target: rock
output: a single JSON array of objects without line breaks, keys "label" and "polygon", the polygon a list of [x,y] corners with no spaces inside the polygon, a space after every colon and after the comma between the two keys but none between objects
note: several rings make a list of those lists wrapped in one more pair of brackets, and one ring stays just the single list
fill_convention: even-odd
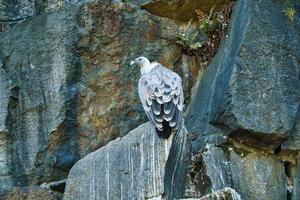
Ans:
[{"label": "rock", "polygon": [[26,186],[65,179],[70,169],[74,163],[87,154],[103,146],[118,136],[122,136],[147,120],[139,100],[137,89],[137,85],[139,77],[139,69],[133,69],[129,64],[131,60],[141,55],[147,56],[152,60],[156,60],[176,71],[183,77],[187,103],[190,98],[191,89],[196,80],[199,69],[196,56],[186,55],[176,43],[177,31],[185,26],[168,19],[162,19],[120,2],[116,3],[102,0],[79,5],[75,2],[55,12],[46,13],[30,18],[0,35],[0,136],[1,140],[0,151],[0,194],[8,191],[14,186]]},{"label": "rock", "polygon": [[289,138],[281,145],[281,150],[284,151],[299,151],[300,149],[300,113],[298,110],[298,116],[295,122],[294,126],[291,131],[290,134]]},{"label": "rock", "polygon": [[286,181],[285,173],[284,168],[281,161],[276,157],[270,155],[266,156],[259,153],[250,153],[246,155],[239,155],[232,150],[230,153],[230,163],[231,173],[233,184],[233,188],[241,195],[242,199],[249,200],[258,200],[264,199],[281,200],[287,198]]},{"label": "rock", "polygon": [[174,23],[174,21],[159,18],[147,13],[136,11],[135,8],[121,2],[115,3],[104,1],[98,1],[84,4],[81,9],[78,18],[83,30],[77,48],[81,60],[82,66],[78,99],[78,129],[80,137],[80,154],[83,156],[97,149],[118,136],[123,136],[131,130],[135,128],[142,122],[146,122],[146,118],[139,99],[137,89],[137,85],[140,74],[139,70],[129,65],[130,61],[141,55],[157,61],[179,73],[183,79],[184,85],[184,90],[188,101],[190,97],[191,89],[196,79],[199,70],[196,57],[185,55],[182,51],[181,47],[175,44],[172,40],[176,40],[178,30],[182,28],[181,25]]},{"label": "rock", "polygon": [[195,20],[198,19],[197,10],[201,10],[203,13],[208,14],[211,9],[214,9],[215,11],[219,11],[224,5],[225,4],[230,2],[230,0],[215,0],[211,1],[201,0],[149,0],[151,1],[146,1],[142,4],[142,8],[146,10],[155,15],[166,17],[180,21],[184,21],[187,22],[191,20]]},{"label": "rock", "polygon": [[10,168],[11,164],[10,153],[9,155],[10,145],[10,141],[8,131],[6,125],[6,121],[8,114],[8,109],[10,100],[10,96],[9,87],[10,87],[8,78],[5,76],[5,72],[3,68],[2,60],[0,58],[0,91],[2,91],[0,94],[0,103],[1,101],[0,108],[0,186],[1,184],[0,190],[0,194],[8,192],[11,188],[13,184]]},{"label": "rock", "polygon": [[232,187],[231,180],[230,163],[222,148],[218,147],[214,147],[208,144],[205,149],[199,153],[193,156],[192,159],[191,165],[189,169],[187,183],[186,192],[185,197],[201,197],[208,194],[212,191],[220,190],[226,187]]},{"label": "rock", "polygon": [[[287,197],[286,178],[297,177],[297,175],[286,174],[283,163],[278,156],[256,151],[249,149],[243,149],[241,146],[237,147],[228,147],[224,148],[208,145],[202,151],[194,155],[189,169],[185,197],[193,198],[197,197],[198,199],[203,197],[214,191],[222,190],[227,187],[233,188],[238,193],[242,199],[248,200],[277,199],[284,199]],[[293,179],[296,186],[297,184],[297,179]],[[297,169],[293,171],[296,173]]]},{"label": "rock", "polygon": [[[203,70],[202,60],[193,47],[203,40],[198,22],[187,23],[192,18],[196,19],[195,10],[199,9],[206,14],[216,2],[216,11],[229,1],[159,0],[106,1],[60,0],[49,1],[39,0],[9,0],[0,2],[0,30],[0,56],[0,197],[8,194],[13,198],[33,199],[37,198],[60,198],[64,188],[64,182],[57,181],[66,178],[72,166],[67,185],[65,199],[88,199],[92,197],[119,199],[121,194],[124,199],[144,198],[155,199],[201,198],[230,197],[224,188],[232,188],[244,199],[299,199],[299,129],[300,82],[299,77],[299,12],[292,22],[284,14],[285,5],[278,1],[238,0],[234,8],[228,33],[223,39],[217,54],[209,66]],[[136,87],[139,77],[139,70],[129,66],[130,61],[140,55],[146,56],[163,64],[179,73],[183,79],[187,115],[185,119],[187,129],[168,141],[159,140],[148,123],[134,129],[147,120],[139,100]],[[186,131],[193,142],[193,156],[191,165],[187,138]],[[189,43],[179,42],[181,34],[186,34]],[[44,188],[33,186],[43,184]],[[296,8],[300,5],[293,2]],[[159,17],[152,14],[168,17]]]},{"label": "rock", "polygon": [[46,183],[41,184],[40,187],[50,190],[58,192],[63,194],[65,190],[66,180],[60,180],[62,181],[58,181]]},{"label": "rock", "polygon": [[296,87],[300,85],[299,75],[299,66],[296,61],[300,56],[299,45],[299,24],[296,20],[290,23],[286,16],[282,13],[283,7],[282,3],[267,1],[262,2],[241,0],[237,2],[232,15],[230,28],[227,35],[221,44],[218,52],[209,67],[204,71],[203,75],[187,116],[188,119],[186,125],[189,132],[200,136],[193,143],[194,153],[203,147],[201,135],[207,136],[212,124],[222,131],[219,135],[227,135],[236,140],[253,147],[264,149],[276,149],[288,136],[295,124],[300,100],[300,90]]},{"label": "rock", "polygon": [[231,186],[231,182],[230,163],[227,158],[224,152],[221,148],[217,147],[213,147],[209,145],[207,145],[207,150],[203,152],[203,157],[204,165],[206,169],[206,173],[209,178],[210,178],[211,185],[211,189],[212,191],[216,191],[222,189],[226,187]]},{"label": "rock", "polygon": [[[224,125],[231,129],[233,132],[231,136],[252,146],[269,148],[270,144],[272,149],[276,149],[292,129],[296,120],[300,99],[300,90],[296,87],[300,85],[300,81],[298,76],[299,66],[295,61],[300,58],[300,52],[297,46],[300,41],[299,32],[300,28],[300,24],[293,23],[289,23],[287,17],[278,13],[282,12],[283,8],[281,4],[273,2],[263,2],[258,7],[257,2],[250,1],[245,4],[249,9],[249,24],[247,24],[243,42],[235,59],[235,65],[230,79],[229,86],[220,109],[216,116],[216,123]],[[263,18],[267,12],[269,17]]]},{"label": "rock", "polygon": [[[1,50],[0,55],[2,61],[1,72],[1,92],[1,100],[4,100],[3,109],[1,106],[1,119],[1,129],[5,131],[1,133],[4,139],[1,152],[5,152],[5,160],[10,164],[3,166],[8,173],[3,178],[11,177],[11,181],[0,185],[1,190],[9,185],[20,186],[53,180],[65,178],[70,167],[79,159],[78,134],[76,123],[77,118],[76,97],[76,80],[78,80],[79,66],[74,47],[78,38],[78,32],[75,23],[76,8],[71,11],[65,11],[56,13],[50,16],[41,16],[25,22],[11,31],[2,33],[0,41]],[[0,180],[2,181],[2,174]]]},{"label": "rock", "polygon": [[52,0],[48,1],[42,0],[3,0],[5,1],[0,1],[0,32],[8,31],[11,28],[17,24],[18,24],[31,17],[38,15],[42,13],[47,13],[55,11],[60,10],[69,6],[70,5],[75,5],[80,4],[86,0]]},{"label": "rock", "polygon": [[27,17],[32,16],[35,14],[35,4],[33,0],[6,0],[4,1],[0,1],[0,32],[7,30],[10,27],[25,20]]},{"label": "rock", "polygon": [[64,195],[64,200],[73,199],[71,200],[82,199],[139,199],[158,199],[164,196],[170,199],[183,197],[185,177],[190,152],[189,149],[189,143],[187,139],[187,133],[184,129],[166,140],[158,138],[151,124],[147,123],[140,126],[126,135],[125,137],[114,140],[102,148],[88,155],[76,163],[71,170],[67,180],[66,191]]},{"label": "rock", "polygon": [[300,176],[300,158],[299,154],[295,156],[297,157],[296,158],[293,164],[293,162],[286,161],[284,162],[286,175],[287,181],[287,199],[296,200],[300,198]]},{"label": "rock", "polygon": [[58,198],[51,192],[47,190],[41,188],[37,186],[29,186],[31,187],[18,188],[14,188],[14,189],[6,198],[6,200],[58,200]]},{"label": "rock", "polygon": [[213,192],[200,198],[196,198],[180,199],[183,200],[241,200],[241,198],[239,194],[233,189],[229,187],[225,187],[224,189],[216,191]]}]

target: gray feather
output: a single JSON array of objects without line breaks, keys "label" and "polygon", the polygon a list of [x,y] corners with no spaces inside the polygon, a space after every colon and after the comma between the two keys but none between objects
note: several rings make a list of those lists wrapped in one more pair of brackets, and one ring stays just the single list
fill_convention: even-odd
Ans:
[{"label": "gray feather", "polygon": [[156,64],[158,65],[152,69],[150,73],[142,75],[142,77],[140,78],[138,90],[139,90],[139,94],[143,107],[149,119],[155,126],[155,127],[161,131],[164,129],[163,126],[164,121],[168,121],[169,126],[173,128],[177,127],[182,115],[183,105],[184,101],[183,94],[181,79],[177,74],[164,67],[160,64]]},{"label": "gray feather", "polygon": [[171,111],[173,104],[173,102],[172,101],[165,103],[163,106],[164,112],[165,114],[169,114]]},{"label": "gray feather", "polygon": [[176,111],[173,116],[173,117],[169,122],[169,126],[172,127],[176,127],[178,122],[179,112],[176,108]]},{"label": "gray feather", "polygon": [[165,112],[164,115],[165,116],[163,116],[166,121],[171,121],[173,117],[175,112],[177,109],[174,104],[171,106],[171,110],[170,113],[166,114]]},{"label": "gray feather", "polygon": [[155,120],[158,122],[163,122],[164,118],[163,117],[163,113],[162,112],[158,115],[154,115]]},{"label": "gray feather", "polygon": [[160,104],[156,101],[154,99],[152,106],[151,106],[153,111],[155,115],[160,115],[161,111],[161,104]]}]

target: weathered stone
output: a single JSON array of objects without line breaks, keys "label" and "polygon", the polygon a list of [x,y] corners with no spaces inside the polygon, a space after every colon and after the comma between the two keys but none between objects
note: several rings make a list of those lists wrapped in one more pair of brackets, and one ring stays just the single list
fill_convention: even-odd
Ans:
[{"label": "weathered stone", "polygon": [[54,195],[51,191],[43,189],[37,186],[29,186],[31,187],[18,188],[14,188],[12,192],[4,199],[9,200],[58,200],[58,199],[55,194]]},{"label": "weathered stone", "polygon": [[[76,82],[80,70],[74,47],[78,37],[78,32],[75,26],[75,19],[76,8],[71,11],[65,11],[56,13],[49,16],[41,16],[25,22],[11,31],[1,34],[0,47],[0,56],[2,61],[1,72],[1,85],[2,89],[1,98],[5,104],[1,104],[1,127],[5,129],[3,145],[1,147],[6,154],[5,162],[12,162],[6,167],[12,178],[13,185],[18,186],[58,179],[62,179],[66,177],[68,170],[79,158],[78,149],[77,128],[75,124],[76,118]],[[5,187],[5,184],[1,184],[0,188]],[[10,94],[8,100],[6,94]]]},{"label": "weathered stone", "polygon": [[46,12],[46,13],[54,11],[61,10],[64,8],[66,8],[70,5],[74,5],[83,3],[86,0],[1,0],[0,3],[0,32],[6,31],[17,24],[18,24],[31,17]]},{"label": "weathered stone", "polygon": [[207,145],[207,149],[203,152],[203,157],[204,165],[206,169],[206,173],[209,178],[210,178],[211,186],[211,190],[214,191],[220,190],[220,189],[231,186],[231,181],[230,164],[222,148],[217,147],[213,147],[209,145]]},{"label": "weathered stone", "polygon": [[212,191],[222,190],[223,188],[232,186],[231,182],[230,167],[230,163],[221,147],[214,147],[210,145],[207,145],[206,148],[199,153],[193,156],[192,159],[191,165],[189,168],[187,183],[185,195],[187,197],[201,197],[208,194]]},{"label": "weathered stone", "polygon": [[285,162],[285,169],[287,180],[287,199],[296,200],[300,198],[300,158],[299,153],[296,157],[295,163]]},{"label": "weathered stone", "polygon": [[5,76],[5,72],[3,68],[2,69],[3,65],[1,58],[0,61],[0,92],[1,90],[0,97],[0,150],[0,186],[1,184],[0,190],[0,194],[3,193],[8,192],[11,188],[13,184],[10,167],[11,165],[11,161],[9,152],[10,150],[10,141],[7,128],[6,125],[6,121],[8,114],[8,110],[10,98],[9,89],[10,86],[8,78]]},{"label": "weathered stone", "polygon": [[298,76],[300,68],[296,61],[300,56],[298,45],[300,41],[299,31],[295,31],[300,29],[300,24],[289,22],[286,16],[278,14],[284,9],[280,3],[263,1],[258,6],[256,1],[248,1],[245,5],[249,7],[249,23],[247,24],[243,42],[235,59],[235,65],[230,79],[229,88],[225,96],[224,101],[216,117],[217,123],[227,126],[233,131],[232,136],[252,146],[265,147],[269,148],[271,144],[273,149],[279,146],[279,145],[292,129],[294,125],[300,102],[300,81]]},{"label": "weathered stone", "polygon": [[88,155],[76,163],[71,170],[67,180],[67,185],[64,200],[89,199],[142,199],[159,198],[159,196],[164,196],[169,199],[183,198],[185,177],[190,153],[189,148],[189,142],[187,139],[187,132],[182,130],[166,140],[160,139],[156,134],[152,125],[148,123],[140,126],[126,135],[125,137],[116,139],[100,149]]},{"label": "weathered stone", "polygon": [[181,21],[185,21],[187,22],[189,21],[198,19],[197,10],[201,10],[203,13],[208,14],[211,9],[214,9],[214,11],[219,11],[224,5],[225,4],[230,2],[230,0],[213,0],[211,1],[203,0],[151,0],[149,1],[143,2],[142,7],[151,13],[159,16],[166,17]]},{"label": "weathered stone", "polygon": [[6,192],[13,186],[23,186],[64,179],[72,165],[80,158],[104,145],[116,137],[125,135],[129,130],[133,129],[146,120],[137,92],[137,84],[139,76],[139,69],[134,69],[129,66],[130,61],[138,56],[143,55],[156,60],[178,72],[184,80],[184,87],[187,100],[198,73],[199,69],[196,56],[185,55],[174,41],[177,36],[177,30],[182,26],[168,19],[161,19],[148,13],[138,11],[124,3],[112,3],[104,0],[66,8],[56,12],[39,15],[25,21],[7,32],[1,33],[0,40],[0,115],[0,132],[1,136],[0,155],[0,170],[0,192]]},{"label": "weathered stone", "polygon": [[216,191],[213,192],[200,198],[196,198],[180,199],[183,200],[241,200],[241,198],[239,194],[233,189],[229,187],[225,187],[224,189]]},{"label": "weathered stone", "polygon": [[241,195],[242,199],[247,200],[279,200],[286,199],[287,195],[286,180],[284,169],[282,162],[276,156],[268,155],[263,155],[259,153],[250,153],[246,155],[239,155],[233,151],[230,151],[230,163],[231,173],[233,184],[233,188]]},{"label": "weathered stone", "polygon": [[84,31],[81,36],[78,45],[78,52],[80,56],[82,65],[82,72],[80,82],[80,92],[78,98],[78,124],[80,139],[80,147],[81,155],[85,155],[90,152],[104,145],[109,141],[119,136],[123,136],[131,130],[138,126],[141,122],[145,122],[146,118],[138,96],[137,85],[140,74],[139,70],[129,65],[130,61],[141,55],[157,61],[179,73],[183,79],[185,95],[188,102],[190,91],[199,71],[197,60],[195,56],[190,56],[183,54],[181,48],[172,41],[176,40],[178,29],[183,28],[169,19],[160,19],[147,13],[142,13],[123,3],[113,3],[99,1],[86,4],[82,7],[79,19]]},{"label": "weathered stone", "polygon": [[244,1],[239,1],[235,7],[234,7],[230,25],[227,35],[221,43],[218,51],[211,63],[201,75],[201,77],[199,85],[188,108],[186,124],[189,133],[199,137],[195,137],[193,143],[193,151],[196,152],[203,148],[203,137],[210,136],[215,133],[222,136],[228,134],[225,130],[214,128],[210,125],[217,108],[222,101],[224,95],[224,91],[228,88],[228,84],[233,67],[235,58],[242,42],[249,11]]},{"label": "weathered stone", "polygon": [[6,30],[10,27],[26,19],[27,17],[32,16],[35,14],[35,5],[33,0],[1,0],[0,3],[0,32]]},{"label": "weathered stone", "polygon": [[46,183],[41,184],[40,187],[50,190],[55,191],[60,193],[64,193],[65,190],[66,180],[60,180],[62,181],[57,181]]},{"label": "weathered stone", "polygon": [[284,151],[299,151],[300,149],[300,110],[298,110],[298,116],[295,122],[295,124],[290,133],[290,135],[288,139],[281,145],[281,149]]},{"label": "weathered stone", "polygon": [[[295,60],[299,60],[300,52],[298,47],[299,41],[299,24],[297,20],[290,22],[282,12],[283,6],[280,2],[268,1],[261,2],[241,0],[237,2],[233,12],[228,37],[223,41],[217,54],[212,63],[203,74],[194,101],[188,114],[187,128],[192,134],[207,135],[209,123],[215,125],[233,138],[254,147],[276,149],[294,127],[299,106],[300,98],[299,66]],[[194,143],[195,151],[202,147],[198,138]]]}]

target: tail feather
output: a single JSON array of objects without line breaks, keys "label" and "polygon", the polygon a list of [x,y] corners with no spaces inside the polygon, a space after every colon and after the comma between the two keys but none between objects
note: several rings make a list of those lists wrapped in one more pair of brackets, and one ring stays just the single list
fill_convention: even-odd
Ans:
[{"label": "tail feather", "polygon": [[172,134],[173,130],[169,125],[167,121],[164,120],[162,123],[163,125],[163,129],[162,131],[156,128],[156,132],[159,137],[162,138],[166,139],[167,138]]}]

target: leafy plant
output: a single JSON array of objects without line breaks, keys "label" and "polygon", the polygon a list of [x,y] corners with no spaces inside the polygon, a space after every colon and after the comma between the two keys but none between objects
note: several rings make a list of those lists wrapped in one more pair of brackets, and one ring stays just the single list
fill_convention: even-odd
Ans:
[{"label": "leafy plant", "polygon": [[291,21],[293,21],[296,14],[296,11],[292,4],[291,0],[284,0],[284,8],[282,12],[283,12],[286,17],[289,17],[287,18]]},{"label": "leafy plant", "polygon": [[219,22],[217,17],[214,11],[214,7],[213,6],[210,10],[208,15],[204,14],[200,9],[196,10],[196,11],[198,17],[199,25],[200,30],[204,32],[205,33],[211,32],[211,31],[215,30]]}]

